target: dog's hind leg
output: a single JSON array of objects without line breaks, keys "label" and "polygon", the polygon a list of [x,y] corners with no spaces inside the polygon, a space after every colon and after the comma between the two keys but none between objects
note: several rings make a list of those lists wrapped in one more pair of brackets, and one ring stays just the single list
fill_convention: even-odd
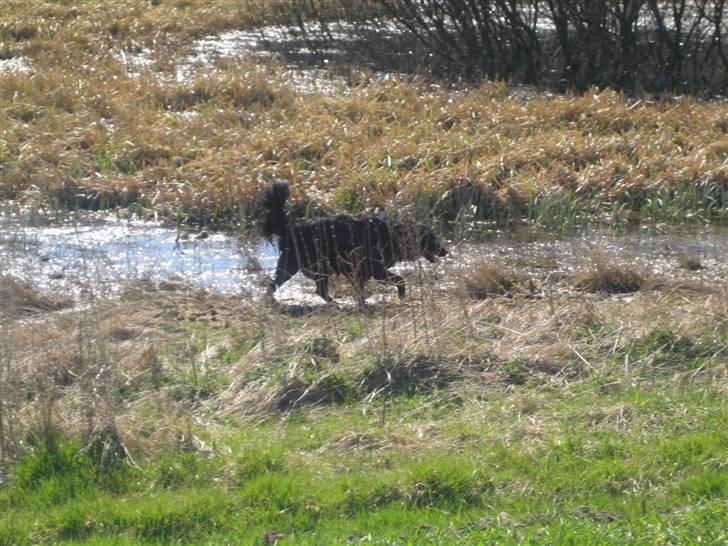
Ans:
[{"label": "dog's hind leg", "polygon": [[404,278],[392,272],[385,269],[380,270],[376,270],[372,272],[372,277],[376,280],[397,286],[398,298],[404,299],[406,291]]}]

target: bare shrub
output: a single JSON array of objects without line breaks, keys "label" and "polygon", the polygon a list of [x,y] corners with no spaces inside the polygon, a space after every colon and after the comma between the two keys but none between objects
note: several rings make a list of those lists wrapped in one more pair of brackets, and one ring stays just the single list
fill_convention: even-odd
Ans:
[{"label": "bare shrub", "polygon": [[382,43],[394,43],[392,26],[411,40],[409,50],[418,53],[418,61],[441,73],[532,82],[546,82],[561,87],[586,89],[590,86],[610,86],[631,91],[724,92],[728,76],[728,58],[724,53],[725,23],[725,3],[721,0],[690,2],[683,0],[658,1],[654,0],[581,2],[572,0],[467,2],[456,0],[437,1],[379,0],[370,3],[333,1],[320,3],[297,0],[292,3],[290,22],[297,23],[311,44],[333,40],[333,30],[348,32],[355,43],[364,39],[368,33],[374,33],[378,40],[369,40],[382,48]]}]

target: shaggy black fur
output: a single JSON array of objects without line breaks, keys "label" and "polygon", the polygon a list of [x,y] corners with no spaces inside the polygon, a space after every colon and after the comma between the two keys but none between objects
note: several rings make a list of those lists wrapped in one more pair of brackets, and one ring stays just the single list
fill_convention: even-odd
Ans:
[{"label": "shaggy black fur", "polygon": [[367,279],[373,279],[395,285],[401,299],[405,294],[405,283],[402,277],[387,269],[399,261],[414,260],[421,256],[432,262],[448,254],[433,232],[425,227],[378,215],[349,216],[341,215],[294,221],[289,220],[285,210],[285,203],[291,192],[287,182],[276,182],[265,193],[263,200],[265,212],[262,225],[264,235],[269,238],[278,236],[280,254],[274,279],[269,287],[273,292],[299,271],[316,282],[316,291],[325,301],[331,301],[329,294],[329,279],[336,274],[344,274],[352,283],[356,298],[363,302],[363,290]]}]

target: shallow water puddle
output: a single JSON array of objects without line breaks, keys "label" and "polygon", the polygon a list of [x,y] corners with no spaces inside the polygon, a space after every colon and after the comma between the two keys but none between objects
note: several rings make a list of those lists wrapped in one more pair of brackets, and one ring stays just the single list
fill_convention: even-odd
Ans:
[{"label": "shallow water puddle", "polygon": [[[128,281],[145,280],[160,282],[177,281],[230,294],[246,292],[263,296],[277,259],[277,249],[268,242],[231,233],[182,231],[155,223],[111,215],[85,214],[52,217],[15,211],[0,212],[0,274],[13,276],[43,291],[66,293],[80,299],[115,296]],[[620,263],[632,267],[638,272],[674,281],[691,281],[721,286],[728,277],[728,228],[708,227],[698,230],[666,233],[653,229],[642,229],[622,236],[602,230],[586,231],[572,238],[531,240],[517,239],[509,232],[495,235],[491,242],[448,244],[451,254],[435,266],[421,260],[394,268],[407,277],[411,295],[424,285],[439,287],[451,286],[458,272],[480,261],[506,265],[537,279],[546,279],[555,272],[571,274],[589,267],[595,256],[605,263]],[[276,293],[277,300],[311,304],[321,303],[310,280],[299,274]],[[396,292],[389,287],[372,288],[378,298],[396,299]],[[684,257],[692,257],[702,267],[694,271],[685,267]],[[341,281],[342,293],[335,297],[349,299],[347,282]]]},{"label": "shallow water puddle", "polygon": [[[85,213],[77,215],[57,216],[36,215],[15,211],[0,212],[0,275],[8,275],[25,282],[39,290],[70,295],[80,301],[117,296],[126,283],[133,281],[153,281],[174,290],[176,286],[192,285],[228,294],[247,293],[259,298],[264,296],[278,257],[278,249],[267,241],[223,232],[195,232],[170,228],[155,222],[121,218],[114,215]],[[276,297],[279,301],[310,305],[321,303],[310,280],[299,274],[278,290]]]},{"label": "shallow water puddle", "polygon": [[[481,260],[507,265],[535,277],[546,277],[553,272],[571,275],[592,268],[596,262],[606,266],[615,265],[626,266],[641,274],[667,281],[689,281],[712,285],[725,283],[728,278],[728,228],[716,226],[660,229],[652,226],[644,226],[638,229],[621,234],[605,229],[588,229],[572,237],[530,240],[515,238],[509,233],[499,234],[489,243],[459,245],[457,250],[462,256],[460,268]],[[691,269],[685,265],[691,263],[697,265],[697,269]]]},{"label": "shallow water puddle", "polygon": [[[306,95],[314,94],[331,96],[350,92],[364,81],[385,81],[401,78],[408,62],[412,62],[411,40],[402,44],[404,34],[392,24],[362,24],[355,26],[348,23],[330,24],[324,32],[316,23],[306,25],[305,35],[298,26],[266,26],[254,29],[228,31],[203,37],[193,43],[189,54],[176,59],[174,78],[177,83],[189,82],[197,77],[204,76],[215,70],[215,64],[222,59],[253,59],[259,61],[278,59],[286,68],[280,72],[284,81],[296,92]],[[117,51],[116,55],[132,75],[138,75],[141,70],[154,68],[157,52],[146,47],[138,52]],[[330,68],[353,65],[368,68],[367,74],[350,73]],[[370,55],[377,47],[381,51],[379,55]],[[409,66],[409,72],[415,69],[417,66]]]},{"label": "shallow water puddle", "polygon": [[108,296],[117,293],[122,283],[132,280],[157,280],[174,279],[225,292],[234,292],[253,287],[258,280],[260,268],[273,268],[276,258],[275,249],[268,244],[248,241],[221,233],[186,233],[151,222],[120,219],[110,215],[79,218],[72,217],[31,219],[21,214],[0,216],[0,258],[2,265],[0,272],[28,282],[38,289],[71,293],[76,296]]},{"label": "shallow water puddle", "polygon": [[[284,73],[284,79],[298,92],[309,94],[322,94],[331,95],[343,92],[347,86],[343,78],[333,76],[329,70],[312,66],[312,59],[318,58],[295,27],[269,26],[248,30],[234,30],[207,36],[194,42],[191,53],[178,61],[175,70],[175,80],[180,83],[187,82],[211,69],[218,60],[225,58],[254,58],[260,60],[270,59],[279,54],[294,61]],[[130,54],[119,52],[119,59],[135,74],[140,70],[153,67],[155,52],[151,49],[144,49],[138,53]],[[339,49],[330,46],[321,51],[323,55],[340,55]],[[333,36],[338,41],[348,39],[344,34]],[[322,63],[327,66],[328,62],[324,57]],[[306,64],[305,69],[300,64]]]},{"label": "shallow water puddle", "polygon": [[0,59],[0,74],[10,73],[23,74],[30,74],[32,70],[31,64],[29,59],[23,56],[16,57],[12,57],[5,59]]}]

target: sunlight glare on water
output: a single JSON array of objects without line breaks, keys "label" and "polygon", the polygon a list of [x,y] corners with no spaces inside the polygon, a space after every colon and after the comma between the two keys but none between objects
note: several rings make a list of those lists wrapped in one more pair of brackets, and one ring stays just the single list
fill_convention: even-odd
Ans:
[{"label": "sunlight glare on water", "polygon": [[259,267],[271,269],[275,264],[276,250],[267,242],[246,240],[226,234],[211,232],[203,238],[198,233],[177,231],[152,222],[119,219],[112,216],[98,217],[80,222],[71,218],[61,221],[55,220],[34,225],[21,216],[0,216],[0,258],[3,264],[2,272],[23,280],[40,289],[103,296],[115,294],[123,281],[175,279],[224,292],[233,293],[254,286],[260,274],[255,272]]},{"label": "sunlight glare on water", "polygon": [[[47,216],[7,210],[0,213],[0,275],[10,275],[43,291],[64,293],[81,298],[115,296],[129,280],[176,281],[229,294],[249,293],[256,297],[263,295],[276,264],[278,250],[268,241],[228,232],[199,232],[166,227],[154,222],[122,218],[109,214],[68,214],[64,216]],[[510,267],[537,279],[557,273],[571,275],[592,264],[595,256],[610,263],[626,264],[643,273],[664,279],[723,285],[728,277],[728,229],[717,227],[663,231],[647,227],[621,235],[604,229],[588,230],[569,238],[542,236],[532,239],[504,231],[485,243],[446,243],[451,254],[435,266],[424,261],[401,263],[392,268],[405,276],[412,287],[422,284],[423,275],[442,288],[450,286],[457,273],[482,262]],[[319,303],[313,282],[298,273],[275,294],[278,300]],[[699,261],[701,268],[690,271],[679,264],[686,255]],[[397,293],[386,287],[378,291],[384,296],[395,298]],[[348,283],[341,281],[346,298]]]}]

